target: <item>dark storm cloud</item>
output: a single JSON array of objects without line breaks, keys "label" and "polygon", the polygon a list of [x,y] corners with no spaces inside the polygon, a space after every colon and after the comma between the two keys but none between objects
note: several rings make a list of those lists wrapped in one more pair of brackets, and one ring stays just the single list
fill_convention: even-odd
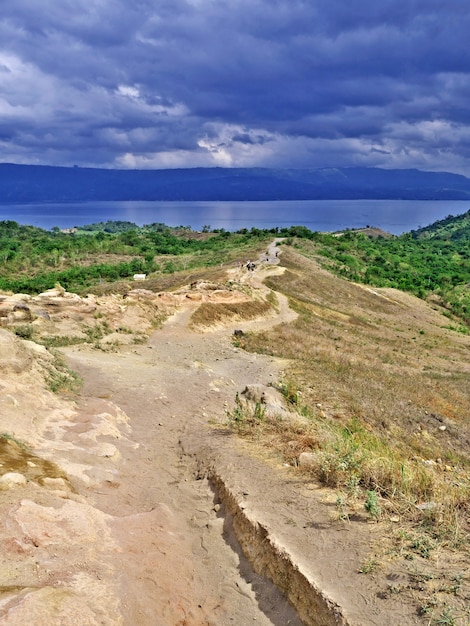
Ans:
[{"label": "dark storm cloud", "polygon": [[146,0],[52,0],[45,5],[34,0],[15,0],[0,12],[0,144],[4,161],[134,167],[163,167],[208,165],[314,167],[337,165],[369,165],[453,170],[468,174],[470,62],[467,40],[470,29],[470,13],[460,0],[445,3],[432,0],[364,0],[359,4],[340,0]]}]

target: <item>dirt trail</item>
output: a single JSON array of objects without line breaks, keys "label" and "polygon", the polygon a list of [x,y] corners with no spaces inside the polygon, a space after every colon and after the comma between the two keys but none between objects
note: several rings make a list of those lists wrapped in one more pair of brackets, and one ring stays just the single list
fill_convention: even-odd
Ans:
[{"label": "dirt trail", "polygon": [[[193,305],[188,301],[188,307],[177,312],[143,346],[121,347],[117,353],[106,353],[81,347],[64,349],[71,367],[85,379],[78,408],[80,415],[103,415],[116,405],[127,417],[113,433],[103,430],[96,439],[110,450],[84,470],[85,479],[76,483],[87,503],[104,514],[111,540],[104,559],[110,571],[100,575],[116,584],[115,596],[120,599],[119,620],[85,621],[77,623],[155,626],[244,625],[287,626],[343,624],[374,625],[420,623],[404,613],[401,604],[388,603],[386,615],[380,601],[374,596],[373,581],[364,582],[356,572],[366,555],[373,526],[359,532],[352,527],[331,524],[331,504],[325,503],[317,486],[300,479],[291,469],[256,457],[222,426],[238,392],[248,384],[276,382],[285,364],[269,357],[245,353],[232,346],[233,325],[201,333],[187,328]],[[234,269],[244,281],[261,290],[265,273],[278,271],[273,247],[269,259],[252,272]],[[258,329],[294,319],[285,298],[279,295],[279,314],[275,318],[235,324],[241,330]],[[295,611],[269,577],[288,593],[296,606]],[[240,548],[240,543],[257,570],[265,575],[256,575]],[[77,439],[76,426],[64,438]]]},{"label": "dirt trail", "polygon": [[[117,445],[121,458],[116,468],[116,477],[100,482],[98,472],[86,494],[87,500],[113,518],[111,525],[123,552],[116,558],[115,568],[120,572],[125,624],[172,625],[179,624],[248,624],[301,625],[294,611],[271,583],[255,574],[241,553],[231,547],[232,539],[226,535],[220,505],[207,480],[196,480],[197,468],[195,460],[184,453],[185,442],[189,447],[207,437],[214,446],[214,429],[210,422],[225,422],[226,407],[233,404],[236,391],[248,382],[258,380],[267,382],[278,374],[279,365],[272,360],[244,354],[233,348],[228,329],[200,335],[187,329],[187,322],[195,305],[190,305],[171,317],[144,347],[134,347],[112,354],[80,349],[67,349],[70,365],[84,377],[80,411],[90,414],[99,413],[99,405],[111,399],[128,415],[131,430]],[[281,300],[278,321],[291,318],[286,301]],[[273,324],[271,320],[237,324],[241,328]]]}]

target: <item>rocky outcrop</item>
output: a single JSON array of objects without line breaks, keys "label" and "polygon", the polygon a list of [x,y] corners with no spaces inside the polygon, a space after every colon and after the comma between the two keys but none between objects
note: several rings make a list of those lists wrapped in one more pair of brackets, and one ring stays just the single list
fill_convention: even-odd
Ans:
[{"label": "rocky outcrop", "polygon": [[34,296],[23,294],[0,294],[0,327],[13,329],[20,337],[44,340],[53,345],[63,345],[70,343],[90,342],[104,347],[129,344],[151,333],[155,327],[189,300],[197,304],[207,302],[235,302],[247,300],[247,296],[241,292],[223,285],[203,282],[196,282],[175,292],[167,293],[158,293],[141,287],[130,289],[123,295],[117,294],[98,296],[91,294],[84,297],[66,291],[59,286]]},{"label": "rocky outcrop", "polygon": [[281,393],[271,386],[259,384],[251,384],[246,386],[242,393],[245,399],[255,404],[258,403],[263,407],[270,416],[284,416],[288,414],[288,412],[285,407],[285,400]]},{"label": "rocky outcrop", "polygon": [[19,626],[24,624],[74,626],[78,623],[94,626],[113,626],[122,624],[121,602],[116,581],[118,575],[110,555],[120,550],[113,537],[111,526],[112,517],[91,506],[78,492],[81,485],[101,484],[114,478],[118,451],[111,440],[125,439],[128,428],[126,415],[110,402],[104,399],[100,410],[87,414],[77,411],[74,403],[55,394],[48,388],[48,379],[57,373],[54,356],[43,346],[19,338],[9,331],[0,328],[0,515],[4,522],[0,531],[0,623]]}]

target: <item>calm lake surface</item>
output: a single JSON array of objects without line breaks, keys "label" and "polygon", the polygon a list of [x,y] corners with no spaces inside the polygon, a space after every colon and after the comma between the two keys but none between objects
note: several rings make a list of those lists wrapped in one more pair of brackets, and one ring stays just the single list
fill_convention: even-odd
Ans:
[{"label": "calm lake surface", "polygon": [[379,227],[396,235],[427,225],[451,215],[460,215],[470,210],[470,201],[359,200],[313,200],[309,201],[183,202],[145,201],[116,201],[55,204],[0,205],[0,221],[13,220],[24,225],[32,225],[48,230],[55,226],[66,228],[110,220],[130,221],[140,226],[157,222],[164,223],[169,226],[189,226],[194,230],[201,230],[204,225],[233,231],[243,228],[267,228],[303,225],[313,231],[332,231],[369,225]]}]

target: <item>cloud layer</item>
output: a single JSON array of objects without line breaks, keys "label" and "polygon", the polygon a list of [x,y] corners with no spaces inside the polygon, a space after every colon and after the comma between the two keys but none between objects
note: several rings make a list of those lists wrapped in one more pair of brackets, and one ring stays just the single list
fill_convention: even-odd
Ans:
[{"label": "cloud layer", "polygon": [[94,0],[51,0],[47,4],[31,0],[15,0],[2,9],[0,25],[0,160],[21,163],[137,168],[213,166],[319,167],[364,165],[452,171],[470,175],[469,48],[470,14],[463,1],[410,0],[362,0],[359,4],[338,0]]}]

